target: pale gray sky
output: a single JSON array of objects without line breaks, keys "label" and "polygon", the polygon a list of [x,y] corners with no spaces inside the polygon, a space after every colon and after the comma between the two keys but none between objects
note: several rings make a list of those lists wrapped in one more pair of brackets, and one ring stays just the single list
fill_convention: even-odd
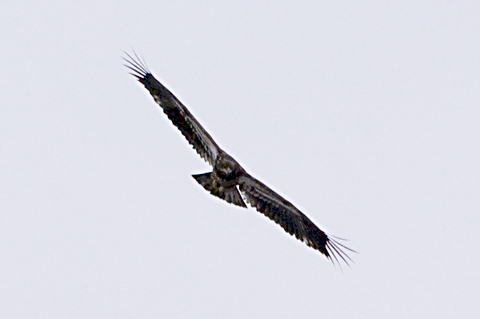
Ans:
[{"label": "pale gray sky", "polygon": [[[111,1],[3,1],[0,5],[1,46],[0,55],[0,318],[467,318],[476,318],[480,310],[480,108],[480,4],[473,2],[417,2],[335,4],[319,1],[288,2],[284,1],[156,1],[115,2]],[[351,255],[356,263],[342,271],[253,209],[240,209],[212,197],[189,176],[210,170],[122,64],[123,49],[131,53],[131,48],[142,54],[156,77],[176,94],[218,142],[252,174],[292,202],[328,233],[348,239],[346,244],[360,253]]]}]

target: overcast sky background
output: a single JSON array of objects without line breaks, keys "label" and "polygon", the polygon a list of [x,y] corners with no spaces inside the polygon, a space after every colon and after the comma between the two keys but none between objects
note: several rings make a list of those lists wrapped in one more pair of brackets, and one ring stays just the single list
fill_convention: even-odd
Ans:
[{"label": "overcast sky background", "polygon": [[[480,310],[480,6],[477,2],[362,2],[335,4],[319,1],[134,1],[9,1],[0,3],[1,48],[0,53],[0,318],[463,318],[477,318]],[[249,172],[288,199],[328,233],[348,239],[344,244],[358,251],[351,267],[336,268],[323,256],[292,237],[255,210],[237,208],[211,196],[190,177],[210,170],[123,65],[122,56],[133,49],[142,54],[155,76],[177,95],[223,148]]]}]

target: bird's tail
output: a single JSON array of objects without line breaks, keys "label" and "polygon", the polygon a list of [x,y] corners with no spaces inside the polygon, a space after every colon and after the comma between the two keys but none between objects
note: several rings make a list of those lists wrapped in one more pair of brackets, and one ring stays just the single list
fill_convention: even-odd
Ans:
[{"label": "bird's tail", "polygon": [[242,198],[235,184],[229,187],[224,187],[218,184],[212,175],[213,171],[209,173],[200,174],[191,176],[208,191],[213,195],[218,197],[228,202],[245,208],[247,207]]}]

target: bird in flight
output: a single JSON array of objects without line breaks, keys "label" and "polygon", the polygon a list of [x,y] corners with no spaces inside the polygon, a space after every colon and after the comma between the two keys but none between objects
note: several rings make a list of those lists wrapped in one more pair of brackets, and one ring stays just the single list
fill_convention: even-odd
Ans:
[{"label": "bird in flight", "polygon": [[183,104],[163,85],[152,75],[144,60],[134,53],[135,57],[125,53],[128,58],[123,58],[126,62],[125,66],[130,69],[138,80],[150,93],[155,101],[201,157],[213,167],[212,172],[192,176],[206,191],[230,203],[247,209],[245,201],[257,210],[281,226],[286,232],[302,241],[307,245],[320,252],[333,262],[339,263],[339,258],[347,264],[352,260],[344,251],[356,252],[337,241],[316,226],[311,220],[292,204],[261,182],[249,174],[238,162],[219,147],[211,136],[200,124]]}]

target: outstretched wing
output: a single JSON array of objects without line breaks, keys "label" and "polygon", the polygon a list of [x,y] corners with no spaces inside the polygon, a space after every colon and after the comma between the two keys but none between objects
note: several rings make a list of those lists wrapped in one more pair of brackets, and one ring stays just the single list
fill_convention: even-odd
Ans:
[{"label": "outstretched wing", "polygon": [[284,230],[309,246],[319,251],[332,261],[339,262],[338,255],[348,266],[348,260],[353,261],[342,249],[353,251],[330,237],[317,227],[311,220],[288,201],[283,198],[261,182],[246,173],[239,181],[239,187],[247,202],[257,210],[280,225]]},{"label": "outstretched wing", "polygon": [[164,112],[172,122],[181,132],[201,157],[213,166],[216,159],[220,151],[220,149],[213,139],[188,110],[173,94],[154,77],[144,62],[135,53],[135,58],[127,53],[128,59],[123,59],[128,63],[124,65],[131,70],[133,75],[143,84],[153,97],[156,103],[162,108]]}]

